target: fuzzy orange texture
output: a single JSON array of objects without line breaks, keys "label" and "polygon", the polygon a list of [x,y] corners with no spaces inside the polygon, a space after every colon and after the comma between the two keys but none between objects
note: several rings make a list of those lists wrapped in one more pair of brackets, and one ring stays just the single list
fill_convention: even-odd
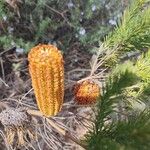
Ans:
[{"label": "fuzzy orange texture", "polygon": [[86,80],[88,81],[83,81],[83,82],[76,85],[75,86],[74,92],[75,94],[75,100],[76,100],[78,104],[84,104],[86,105],[95,103],[97,99],[100,95],[100,88],[96,83]]},{"label": "fuzzy orange texture", "polygon": [[40,44],[37,46],[33,47],[29,53],[28,57],[29,63],[29,71],[31,76],[32,82],[32,84],[34,91],[38,107],[43,114],[44,115],[48,117],[51,116],[56,115],[60,110],[62,106],[64,94],[64,67],[63,58],[61,52],[54,46],[52,45]]}]

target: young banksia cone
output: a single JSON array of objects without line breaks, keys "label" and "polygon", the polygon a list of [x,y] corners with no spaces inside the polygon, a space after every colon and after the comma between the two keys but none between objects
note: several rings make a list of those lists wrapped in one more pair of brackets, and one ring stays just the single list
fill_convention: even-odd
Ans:
[{"label": "young banksia cone", "polygon": [[99,85],[94,82],[87,80],[85,81],[84,81],[75,85],[74,92],[75,96],[75,100],[76,100],[78,104],[91,104],[95,103],[97,99],[100,95],[100,89]]},{"label": "young banksia cone", "polygon": [[29,65],[29,71],[31,76],[32,82],[32,84],[34,91],[37,103],[38,106],[41,112],[47,117],[55,115],[59,112],[62,106],[64,94],[64,71],[63,58],[61,53],[55,46],[51,45],[40,44],[37,46],[32,48],[28,55]]}]

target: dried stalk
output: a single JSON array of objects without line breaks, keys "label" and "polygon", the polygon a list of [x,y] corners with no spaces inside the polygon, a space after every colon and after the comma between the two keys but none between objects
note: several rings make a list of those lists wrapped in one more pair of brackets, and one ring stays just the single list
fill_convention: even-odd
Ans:
[{"label": "dried stalk", "polygon": [[56,122],[53,122],[55,121],[48,119],[50,118],[47,118],[44,116],[43,115],[40,111],[34,110],[29,110],[31,109],[27,110],[27,113],[31,115],[40,117],[45,118],[48,123],[60,133],[65,137],[71,140],[82,147],[82,148],[86,149],[87,147],[88,146],[80,142],[80,140],[75,137],[72,136],[70,132],[69,134],[69,131],[68,131],[64,129],[63,129],[56,124]]}]

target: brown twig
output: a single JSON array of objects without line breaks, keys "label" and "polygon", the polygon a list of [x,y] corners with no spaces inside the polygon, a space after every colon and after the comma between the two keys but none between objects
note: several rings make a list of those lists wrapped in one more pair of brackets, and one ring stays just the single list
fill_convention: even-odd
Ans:
[{"label": "brown twig", "polygon": [[49,6],[45,4],[46,7],[52,11],[58,14],[66,21],[69,26],[73,27],[73,26],[64,15],[64,12],[60,12]]},{"label": "brown twig", "polygon": [[0,82],[2,82],[6,87],[10,87],[9,86],[5,81],[0,78]]},{"label": "brown twig", "polygon": [[14,48],[11,48],[1,52],[0,55],[0,56],[4,54],[4,53],[8,53],[7,52],[15,49],[17,47],[12,47]]}]

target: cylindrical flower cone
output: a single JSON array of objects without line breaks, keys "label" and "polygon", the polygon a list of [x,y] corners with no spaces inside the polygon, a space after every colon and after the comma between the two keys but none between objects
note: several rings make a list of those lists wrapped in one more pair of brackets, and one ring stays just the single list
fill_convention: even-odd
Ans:
[{"label": "cylindrical flower cone", "polygon": [[37,46],[32,48],[28,55],[29,65],[29,71],[31,76],[32,82],[32,84],[34,91],[37,103],[38,106],[41,112],[47,117],[56,115],[60,110],[62,106],[64,94],[64,67],[63,58],[61,52],[54,46],[52,45],[40,44]]},{"label": "cylindrical flower cone", "polygon": [[99,85],[94,82],[87,80],[85,81],[84,81],[80,83],[78,83],[76,84],[74,89],[75,99],[78,104],[85,105],[91,104],[95,103],[97,99],[100,95],[100,89]]}]

